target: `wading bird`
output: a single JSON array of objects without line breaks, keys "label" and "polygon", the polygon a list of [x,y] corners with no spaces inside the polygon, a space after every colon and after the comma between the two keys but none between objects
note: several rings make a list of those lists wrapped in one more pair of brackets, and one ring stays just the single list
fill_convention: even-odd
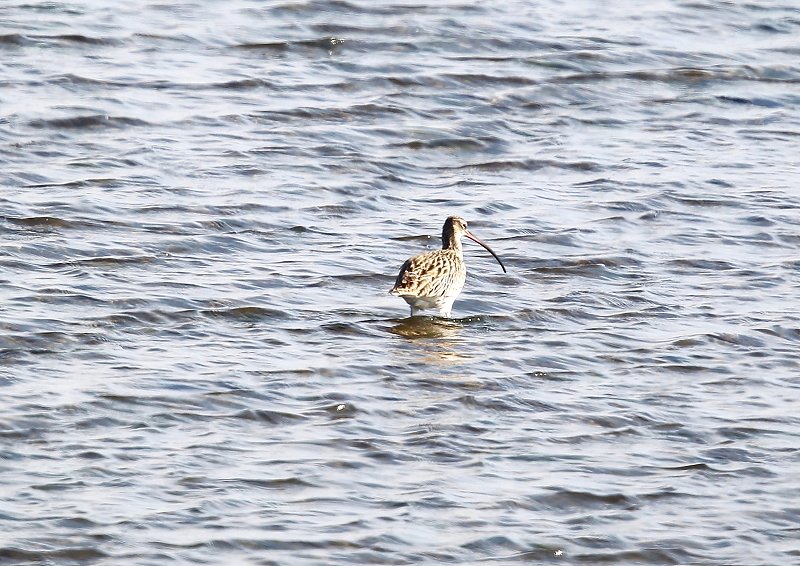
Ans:
[{"label": "wading bird", "polygon": [[505,273],[506,270],[500,259],[488,245],[469,232],[466,220],[457,216],[450,216],[445,221],[442,233],[442,249],[428,252],[410,258],[402,265],[394,286],[388,293],[404,299],[411,306],[411,317],[427,309],[437,309],[441,317],[449,317],[454,302],[463,289],[466,277],[466,266],[463,259],[461,239],[464,236],[484,247],[498,262]]}]

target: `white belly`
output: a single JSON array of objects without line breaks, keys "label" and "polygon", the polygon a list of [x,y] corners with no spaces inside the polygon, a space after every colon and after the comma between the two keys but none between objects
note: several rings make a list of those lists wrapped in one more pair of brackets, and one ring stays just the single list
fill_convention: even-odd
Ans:
[{"label": "white belly", "polygon": [[454,302],[463,289],[464,281],[459,281],[448,288],[447,292],[441,295],[432,296],[418,295],[400,295],[412,308],[412,316],[418,314],[417,311],[430,310],[438,310],[440,316],[449,317]]}]

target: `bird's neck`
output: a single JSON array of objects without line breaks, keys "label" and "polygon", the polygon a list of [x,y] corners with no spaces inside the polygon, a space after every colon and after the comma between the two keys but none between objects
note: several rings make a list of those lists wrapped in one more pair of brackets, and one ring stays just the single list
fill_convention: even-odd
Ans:
[{"label": "bird's neck", "polygon": [[456,252],[461,256],[462,248],[461,239],[453,235],[447,239],[443,239],[443,249],[448,250],[452,250]]}]

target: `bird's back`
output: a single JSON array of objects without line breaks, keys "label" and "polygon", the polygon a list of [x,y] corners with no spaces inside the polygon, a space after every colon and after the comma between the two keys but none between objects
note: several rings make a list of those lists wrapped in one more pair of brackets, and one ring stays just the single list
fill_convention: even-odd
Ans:
[{"label": "bird's back", "polygon": [[395,284],[390,293],[399,296],[432,297],[443,297],[459,293],[463,287],[466,276],[466,269],[462,258],[455,250],[443,249],[424,253],[411,258],[404,263],[397,277]]}]

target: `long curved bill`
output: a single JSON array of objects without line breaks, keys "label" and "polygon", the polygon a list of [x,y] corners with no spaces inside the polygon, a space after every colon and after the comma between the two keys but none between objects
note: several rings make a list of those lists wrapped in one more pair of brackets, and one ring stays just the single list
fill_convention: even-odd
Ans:
[{"label": "long curved bill", "polygon": [[477,243],[483,247],[490,252],[493,257],[497,260],[503,270],[504,273],[507,273],[506,269],[500,259],[495,253],[488,245],[468,231],[464,232],[464,236]]}]

